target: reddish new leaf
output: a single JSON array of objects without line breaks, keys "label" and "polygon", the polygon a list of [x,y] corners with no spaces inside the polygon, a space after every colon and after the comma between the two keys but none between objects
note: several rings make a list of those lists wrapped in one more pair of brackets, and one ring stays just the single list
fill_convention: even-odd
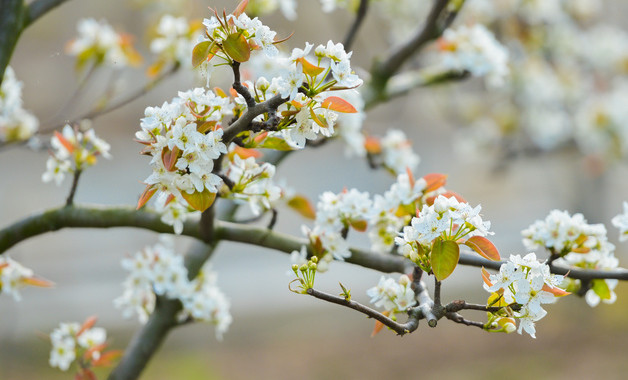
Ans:
[{"label": "reddish new leaf", "polygon": [[482,267],[481,271],[483,282],[489,286],[489,287],[493,286],[492,282],[490,280],[490,273],[483,267]]},{"label": "reddish new leaf", "polygon": [[328,109],[338,112],[345,113],[357,113],[355,107],[345,100],[339,97],[334,96],[330,96],[325,99],[322,104],[322,107]]},{"label": "reddish new leaf", "polygon": [[147,186],[140,197],[138,201],[137,207],[136,209],[138,210],[146,204],[155,193],[157,191],[157,187],[154,185],[147,185]]},{"label": "reddish new leaf", "polygon": [[249,2],[249,0],[242,0],[238,5],[234,11],[233,14],[235,17],[239,17],[245,10]]},{"label": "reddish new leaf", "polygon": [[544,284],[541,290],[551,293],[557,297],[560,297],[565,296],[571,294],[571,293],[557,287],[550,287],[549,285],[545,284]]},{"label": "reddish new leaf", "polygon": [[[371,337],[373,337],[377,334],[383,329],[384,325],[382,322],[376,320],[375,323],[375,324]],[[380,313],[388,317],[390,315],[390,311],[384,311]]]},{"label": "reddish new leaf", "polygon": [[438,173],[432,173],[424,176],[423,178],[427,184],[424,193],[427,193],[436,190],[445,185],[447,177],[447,175]]},{"label": "reddish new leaf", "polygon": [[501,259],[499,253],[497,249],[491,241],[484,237],[478,236],[473,236],[465,241],[464,244],[471,248],[477,253],[485,258],[489,260],[495,261],[499,261]]},{"label": "reddish new leaf", "polygon": [[175,166],[178,159],[179,152],[181,152],[179,148],[175,146],[172,151],[168,147],[164,147],[162,151],[162,161],[166,170],[171,171],[169,172],[175,171]]},{"label": "reddish new leaf", "polygon": [[57,139],[66,149],[70,154],[75,150],[75,146],[65,138],[62,134],[55,130],[54,134]]}]

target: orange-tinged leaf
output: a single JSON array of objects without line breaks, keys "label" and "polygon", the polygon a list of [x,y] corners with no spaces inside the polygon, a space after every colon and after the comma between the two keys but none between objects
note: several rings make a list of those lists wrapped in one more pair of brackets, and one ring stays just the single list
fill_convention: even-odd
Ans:
[{"label": "orange-tinged leaf", "polygon": [[236,146],[228,155],[230,160],[233,160],[233,157],[236,155],[243,159],[247,159],[249,157],[253,157],[258,158],[262,156],[262,153],[255,149]]},{"label": "orange-tinged leaf", "polygon": [[99,359],[92,362],[93,367],[107,367],[112,365],[114,361],[121,357],[124,351],[120,350],[110,350],[110,351],[102,353]]},{"label": "orange-tinged leaf", "polygon": [[210,55],[212,55],[216,52],[217,46],[211,41],[202,41],[196,45],[193,49],[192,56],[192,66],[195,68],[202,64],[205,61],[211,59]]},{"label": "orange-tinged leaf", "polygon": [[315,77],[322,73],[325,69],[321,67],[319,67],[311,63],[304,58],[300,58],[296,60],[301,63],[303,69],[303,73],[309,76],[314,77]]},{"label": "orange-tinged leaf", "polygon": [[176,198],[174,194],[168,194],[168,196],[164,204],[164,206],[168,205],[169,204],[176,199]]},{"label": "orange-tinged leaf", "polygon": [[75,146],[65,138],[62,134],[57,131],[54,132],[54,133],[59,142],[64,146],[69,153],[73,153],[75,149]]},{"label": "orange-tinged leaf", "polygon": [[213,89],[216,95],[217,95],[222,98],[226,98],[228,96],[225,92],[224,90],[223,90],[219,87],[214,87]]},{"label": "orange-tinged leaf", "polygon": [[368,224],[366,220],[358,220],[356,221],[351,221],[350,223],[351,227],[360,232],[363,232],[367,230]]},{"label": "orange-tinged leaf", "polygon": [[415,188],[414,187],[415,181],[414,176],[410,168],[411,167],[406,167],[406,172],[408,176],[409,181],[411,189]]},{"label": "orange-tinged leaf", "polygon": [[97,320],[97,316],[90,316],[84,322],[79,330],[76,335],[77,337],[87,330],[91,329],[95,324]]},{"label": "orange-tinged leaf", "polygon": [[325,99],[322,104],[322,107],[328,109],[338,112],[345,113],[357,113],[355,107],[345,100],[339,97],[334,96],[330,96]]},{"label": "orange-tinged leaf", "polygon": [[213,203],[216,197],[216,193],[213,193],[206,189],[202,192],[198,192],[196,191],[190,194],[185,191],[181,192],[182,197],[186,200],[189,205],[194,209],[202,212],[208,209]]},{"label": "orange-tinged leaf", "polygon": [[241,63],[249,60],[251,50],[245,37],[240,33],[231,33],[223,42],[223,49],[227,55],[236,61]]},{"label": "orange-tinged leaf", "polygon": [[238,5],[234,11],[233,14],[234,16],[239,17],[245,10],[249,2],[249,0],[242,0]]},{"label": "orange-tinged leaf", "polygon": [[0,263],[0,271],[3,267],[4,268],[9,266],[9,263],[7,262],[3,263]]},{"label": "orange-tinged leaf", "polygon": [[165,62],[166,61],[160,60],[159,60],[149,66],[146,71],[146,75],[151,78],[155,77],[160,73],[164,66]]},{"label": "orange-tinged leaf", "polygon": [[22,282],[27,285],[39,287],[53,287],[54,283],[50,281],[41,278],[35,277],[25,277],[27,278],[23,278]]},{"label": "orange-tinged leaf", "polygon": [[[456,193],[452,191],[447,191],[443,193],[438,195],[438,196],[442,196],[448,198],[454,197],[456,199],[461,203],[467,203],[465,199],[463,197]],[[436,198],[437,198],[437,194],[432,196],[426,199],[426,203],[429,206],[433,205]]]},{"label": "orange-tinged leaf", "polygon": [[154,195],[158,188],[154,185],[147,185],[147,186],[140,197],[138,201],[137,207],[136,209],[138,210],[146,204],[150,198]]},{"label": "orange-tinged leaf", "polygon": [[309,199],[301,195],[297,195],[288,200],[287,205],[293,209],[306,218],[313,220],[316,218],[316,214],[315,209]]},{"label": "orange-tinged leaf", "polygon": [[465,241],[464,244],[471,248],[477,253],[485,258],[489,260],[495,261],[499,261],[501,259],[498,250],[492,242],[486,238],[481,236],[473,236]]},{"label": "orange-tinged leaf", "polygon": [[367,152],[371,154],[379,154],[382,152],[382,148],[380,140],[376,137],[371,136],[367,136],[364,143],[364,147]]},{"label": "orange-tinged leaf", "polygon": [[577,248],[573,248],[571,251],[575,253],[585,254],[590,252],[591,250],[590,248],[586,247],[579,247]]},{"label": "orange-tinged leaf", "polygon": [[438,173],[431,173],[424,176],[423,178],[426,182],[426,187],[423,193],[427,193],[436,190],[445,185],[447,177],[447,175]]},{"label": "orange-tinged leaf", "polygon": [[489,286],[489,287],[493,286],[492,282],[490,280],[490,273],[483,267],[482,267],[481,271],[483,282]]},{"label": "orange-tinged leaf", "polygon": [[562,297],[571,294],[571,293],[557,287],[550,287],[549,285],[545,284],[544,284],[541,290],[551,293],[556,296],[558,297]]},{"label": "orange-tinged leaf", "polygon": [[316,237],[315,241],[314,241],[311,243],[313,252],[313,254],[319,257],[319,258],[322,257],[324,250],[320,237]]},{"label": "orange-tinged leaf", "polygon": [[254,139],[255,143],[259,143],[258,144],[264,140],[268,134],[268,131],[266,131],[259,133]]},{"label": "orange-tinged leaf", "polygon": [[179,152],[181,152],[179,148],[175,146],[172,151],[168,147],[164,147],[162,151],[162,161],[166,170],[171,171],[169,172],[175,171],[176,167],[175,166],[178,159]]},{"label": "orange-tinged leaf", "polygon": [[433,244],[431,255],[430,259],[433,273],[437,280],[441,281],[447,278],[454,270],[458,264],[459,254],[459,247],[456,242],[449,240],[442,241],[444,240],[437,239]]},{"label": "orange-tinged leaf", "polygon": [[[376,320],[375,323],[375,324],[371,337],[373,337],[377,334],[383,329],[384,325],[382,322]],[[390,311],[384,311],[380,313],[388,317],[390,315]]]},{"label": "orange-tinged leaf", "polygon": [[101,344],[90,346],[89,349],[84,352],[83,356],[84,360],[88,360],[91,359],[94,352],[100,352],[105,350],[108,344],[106,342]]}]

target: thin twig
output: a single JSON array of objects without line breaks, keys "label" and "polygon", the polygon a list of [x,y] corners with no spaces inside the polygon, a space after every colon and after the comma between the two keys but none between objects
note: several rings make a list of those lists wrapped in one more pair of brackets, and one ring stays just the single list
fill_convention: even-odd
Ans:
[{"label": "thin twig", "polygon": [[366,17],[368,10],[369,4],[369,0],[360,0],[360,3],[357,12],[356,16],[349,30],[348,31],[343,44],[346,51],[349,51],[353,44],[357,35],[359,29]]},{"label": "thin twig", "polygon": [[108,106],[94,108],[87,113],[66,122],[49,127],[40,129],[39,133],[47,133],[62,127],[66,124],[72,124],[78,121],[86,119],[93,119],[116,110],[146,94],[162,81],[174,74],[179,70],[180,64],[176,63],[171,68],[149,82],[142,87],[131,93],[122,99]]},{"label": "thin twig", "polygon": [[484,323],[465,319],[463,316],[457,313],[453,312],[449,312],[445,314],[446,318],[455,322],[469,326],[474,326],[479,328],[484,329]]},{"label": "thin twig", "polygon": [[73,204],[75,194],[78,184],[79,178],[82,172],[82,170],[77,168],[74,172],[73,176],[73,180],[69,194],[66,200],[66,206],[72,206]]},{"label": "thin twig", "polygon": [[[504,307],[491,306],[475,304],[470,304],[463,300],[455,300],[445,306],[445,310],[448,312],[457,312],[463,310],[475,310],[494,313],[504,309]],[[510,308],[515,311],[519,311],[521,309],[521,305],[515,303],[505,306]]]},{"label": "thin twig", "polygon": [[28,5],[27,10],[27,18],[24,23],[24,28],[28,27],[28,26],[51,10],[56,7],[67,1],[68,0],[35,0]]},{"label": "thin twig", "polygon": [[412,332],[407,329],[406,324],[400,324],[379,312],[357,302],[352,300],[348,300],[343,297],[333,295],[310,288],[306,290],[307,294],[319,299],[336,304],[344,306],[364,314],[371,318],[375,319],[393,330],[399,335],[403,335]]}]

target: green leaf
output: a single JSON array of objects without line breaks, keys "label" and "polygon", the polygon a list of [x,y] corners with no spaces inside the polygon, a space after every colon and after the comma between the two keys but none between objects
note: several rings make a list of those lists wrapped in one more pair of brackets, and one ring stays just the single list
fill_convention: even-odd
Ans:
[{"label": "green leaf", "polygon": [[597,279],[592,281],[592,288],[595,293],[603,300],[607,300],[611,299],[611,291],[606,282],[606,281],[601,279]]},{"label": "green leaf", "polygon": [[209,56],[214,54],[216,51],[216,45],[211,41],[204,41],[199,43],[193,48],[192,59],[192,64],[194,68],[198,67],[201,64],[206,60],[211,59]]},{"label": "green leaf", "polygon": [[291,151],[295,149],[289,145],[284,139],[277,137],[266,137],[262,143],[257,147],[262,148],[271,149],[281,151]]},{"label": "green leaf", "polygon": [[249,60],[250,56],[250,48],[246,39],[241,33],[231,33],[223,42],[223,48],[226,54],[236,61],[241,63]]},{"label": "green leaf", "polygon": [[456,242],[449,240],[444,241],[437,239],[432,246],[431,259],[432,270],[437,280],[441,281],[447,278],[454,270],[457,265],[459,257],[459,247]]},{"label": "green leaf", "polygon": [[489,260],[495,261],[499,261],[500,257],[499,253],[497,249],[492,242],[484,237],[478,236],[473,236],[463,243],[485,258]]},{"label": "green leaf", "polygon": [[213,203],[216,197],[216,193],[212,193],[205,188],[203,192],[198,192],[196,191],[190,194],[184,191],[180,191],[182,196],[192,208],[198,211],[202,212],[209,208]]}]

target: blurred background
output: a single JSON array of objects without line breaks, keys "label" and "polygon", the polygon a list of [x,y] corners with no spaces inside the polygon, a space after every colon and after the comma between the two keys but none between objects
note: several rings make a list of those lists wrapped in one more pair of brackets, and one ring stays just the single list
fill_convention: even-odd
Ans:
[{"label": "blurred background", "polygon": [[[234,321],[221,343],[215,339],[211,325],[198,324],[173,331],[142,377],[146,379],[343,378],[420,377],[471,378],[622,378],[628,367],[624,357],[628,339],[628,285],[619,284],[617,303],[590,308],[581,298],[569,297],[547,307],[548,316],[537,324],[537,340],[515,334],[490,334],[443,320],[434,330],[422,324],[417,332],[401,338],[386,330],[371,339],[372,322],[358,313],[288,292],[290,258],[284,254],[235,243],[222,243],[212,259],[220,288],[231,300]],[[484,219],[492,221],[493,239],[503,256],[525,253],[519,232],[554,209],[583,212],[590,223],[605,223],[621,266],[628,262],[626,245],[617,243],[617,230],[610,225],[610,219],[622,211],[621,202],[628,199],[628,171],[623,160],[601,160],[571,144],[505,155],[480,147],[472,154],[460,147],[460,118],[449,117],[465,105],[452,102],[483,89],[481,80],[473,79],[466,83],[424,88],[370,111],[363,127],[382,136],[387,128],[403,129],[421,158],[416,176],[436,172],[449,174],[447,187],[463,195],[472,205],[481,204]],[[47,366],[50,345],[45,336],[61,322],[78,321],[97,314],[99,326],[106,327],[113,347],[123,349],[139,325],[136,320],[125,320],[111,302],[120,295],[125,274],[119,260],[158,240],[154,233],[127,228],[107,230],[65,230],[32,238],[5,253],[57,285],[52,289],[26,288],[21,302],[0,298],[0,379],[65,379],[71,375]],[[120,77],[122,95],[148,82],[143,70],[151,60],[145,28],[156,23],[155,15],[140,1],[107,0],[71,1],[42,18],[22,35],[10,64],[23,84],[24,105],[38,117],[42,127],[77,116],[96,99],[113,72],[101,69],[74,108],[66,115],[55,115],[73,95],[79,77],[74,70],[74,58],[64,54],[64,45],[76,35],[76,20],[86,17],[105,18],[117,29],[136,35],[134,44],[146,60],[143,68],[122,70]],[[179,91],[202,85],[205,81],[185,70],[159,84],[152,92],[93,122],[98,135],[111,144],[113,160],[103,160],[83,174],[75,202],[134,206],[143,188],[142,182],[150,173],[148,158],[138,155],[142,147],[133,141],[145,108],[169,101]],[[374,194],[386,191],[395,179],[382,171],[372,171],[362,158],[345,159],[343,144],[339,141],[295,154],[278,167],[277,177],[315,201],[322,192],[354,187]],[[41,182],[48,153],[13,147],[1,151],[0,222],[3,227],[38,211],[63,204],[71,183],[67,180],[59,187]],[[346,9],[324,14],[318,1],[299,1],[297,22],[289,22],[277,11],[262,18],[280,37],[295,32],[285,47],[302,47],[304,42],[341,41],[353,16]],[[373,59],[382,56],[391,45],[387,24],[374,6],[353,48],[352,66],[368,69]],[[338,280],[350,288],[355,299],[368,302],[365,291],[377,283],[380,273],[335,262],[327,273],[317,277],[317,288],[336,293]],[[443,286],[444,300],[463,299],[481,304],[486,298],[478,268],[459,268]],[[236,1],[171,1],[178,14],[194,18],[210,17],[206,6],[233,9]],[[307,222],[289,210],[280,210],[276,230],[300,236],[300,225]],[[621,26],[624,2],[603,2],[599,13],[605,22]],[[229,83],[232,74],[224,68],[217,68],[212,81]],[[177,246],[183,253],[192,242],[178,237]],[[467,317],[484,321],[483,312]],[[366,238],[351,243],[367,247]]]}]

